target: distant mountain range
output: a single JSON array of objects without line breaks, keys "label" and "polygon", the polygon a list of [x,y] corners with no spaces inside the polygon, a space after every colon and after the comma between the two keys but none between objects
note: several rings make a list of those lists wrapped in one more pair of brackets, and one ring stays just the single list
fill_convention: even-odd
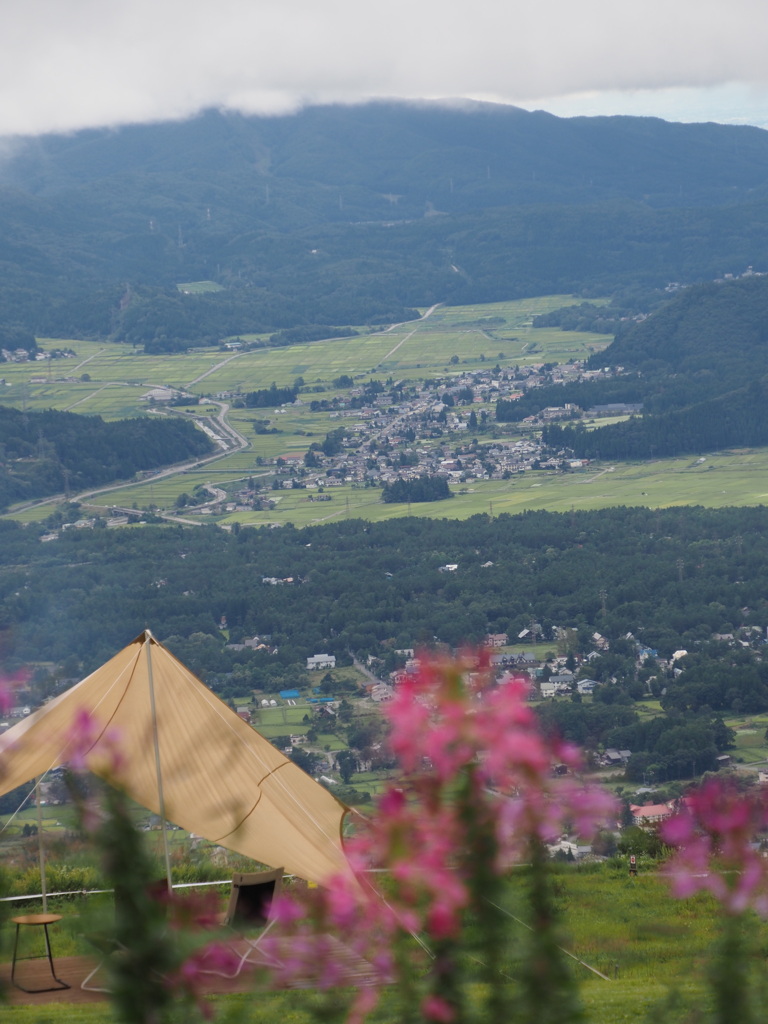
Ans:
[{"label": "distant mountain range", "polygon": [[[657,119],[624,117],[563,119],[502,106],[375,103],[357,107],[315,107],[282,117],[248,117],[211,111],[187,121],[42,137],[33,141],[5,140],[10,155],[0,167],[0,327],[14,325],[41,335],[106,337],[166,350],[246,332],[272,331],[305,324],[364,324],[404,318],[412,307],[438,302],[477,302],[550,292],[607,293],[697,281],[768,264],[768,132],[752,127],[671,124]],[[220,290],[182,295],[178,284],[212,280]]]}]

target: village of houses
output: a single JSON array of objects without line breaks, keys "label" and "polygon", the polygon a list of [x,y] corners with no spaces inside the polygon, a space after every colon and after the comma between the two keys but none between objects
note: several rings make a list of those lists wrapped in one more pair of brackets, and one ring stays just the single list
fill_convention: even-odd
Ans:
[{"label": "village of houses", "polygon": [[[332,489],[345,485],[380,488],[398,481],[427,477],[445,479],[451,486],[471,490],[473,481],[500,480],[537,470],[576,471],[586,468],[587,460],[575,459],[563,452],[546,452],[539,431],[550,420],[632,415],[640,407],[620,404],[584,410],[570,404],[546,408],[516,424],[496,422],[496,401],[516,399],[535,388],[616,375],[621,369],[587,370],[582,362],[485,368],[455,373],[442,379],[370,381],[343,379],[348,386],[337,387],[338,381],[302,385],[294,403],[263,411],[270,417],[266,433],[281,432],[281,421],[290,414],[295,424],[296,413],[328,414],[328,433],[337,435],[337,443],[329,450],[323,435],[306,432],[307,451],[297,451],[294,440],[280,457],[260,457],[258,439],[250,439],[257,465],[271,476],[271,494],[263,488],[263,473],[224,489],[218,487],[204,500],[186,507],[185,516],[209,516],[221,512],[269,510],[281,499],[274,492],[284,489],[307,489],[307,502],[333,501]],[[144,397],[151,408],[168,407],[197,398],[200,405],[215,401],[243,407],[245,397],[240,390],[199,397],[165,384],[150,389]],[[204,430],[227,451],[233,446],[217,419],[196,416]],[[72,357],[70,351],[38,352],[36,360]],[[5,353],[10,362],[28,358],[27,352]],[[125,525],[125,516],[107,525]],[[76,525],[91,526],[95,520],[86,519]],[[44,382],[44,378],[31,378],[31,383]],[[57,381],[76,379],[57,376]]]},{"label": "village of houses", "polygon": [[[333,500],[327,490],[346,484],[375,487],[424,475],[442,477],[455,485],[471,484],[473,480],[506,479],[516,474],[539,470],[580,470],[587,462],[568,458],[566,453],[546,453],[538,429],[551,420],[632,415],[639,407],[618,404],[585,410],[569,405],[547,408],[510,427],[496,423],[492,410],[499,399],[514,399],[533,388],[580,379],[593,379],[609,371],[586,371],[581,363],[550,366],[537,365],[462,372],[446,381],[391,381],[373,388],[362,383],[323,399],[324,387],[304,389],[293,404],[274,409],[270,423],[279,425],[281,416],[306,408],[328,413],[329,433],[341,429],[343,436],[336,452],[327,455],[317,443],[305,452],[258,461],[274,473],[272,490],[306,488],[309,502]],[[540,661],[532,651],[520,651],[518,646],[537,639],[535,624],[512,639],[505,634],[489,634],[484,642],[491,650],[490,661],[500,675],[510,671],[526,673],[531,680],[531,700],[569,699],[572,694],[589,697],[599,682],[583,676],[590,659],[608,648],[608,640],[595,633],[593,654],[586,657],[578,675],[567,668],[564,656]],[[308,698],[298,690],[286,690],[260,701],[262,707],[308,703],[317,715],[334,716],[339,702],[314,687]],[[373,706],[391,700],[401,675],[419,667],[413,650],[402,650],[403,667],[382,681],[369,676],[364,696]],[[629,804],[634,825],[650,829],[674,813],[676,802],[652,803]],[[227,498],[227,510],[268,507],[275,501],[240,485]],[[594,767],[621,777],[632,751],[607,749],[595,755]],[[550,851],[578,858],[589,855],[593,850],[571,838],[562,838]],[[336,667],[335,656],[321,653],[307,657],[306,672],[326,672]],[[169,389],[153,390],[150,400],[160,404],[182,395]],[[264,585],[298,585],[300,579],[263,577]],[[687,652],[677,651],[663,668],[676,674],[682,670],[675,664]],[[637,646],[638,661],[658,657],[657,652]],[[236,392],[215,395],[220,401],[238,400]],[[306,736],[291,736],[291,744],[304,745]],[[262,646],[263,639],[245,640],[245,646]],[[456,572],[459,566],[447,563],[439,571]],[[731,763],[729,755],[720,756],[721,768]],[[768,773],[761,773],[759,781],[768,784]],[[30,712],[25,708],[13,710],[12,715]],[[332,776],[322,776],[328,784],[336,783]],[[516,654],[508,649],[518,644]]]},{"label": "village of houses", "polygon": [[[535,646],[525,650],[525,644],[542,640],[541,625],[533,622],[515,638],[503,633],[487,634],[484,640],[491,667],[499,679],[510,673],[527,676],[530,681],[530,698],[533,702],[591,696],[600,682],[584,676],[592,660],[609,649],[609,641],[596,631],[592,636],[593,650],[575,663],[566,656],[545,655],[538,658]],[[379,705],[392,699],[398,685],[411,673],[419,670],[418,652],[410,648],[395,651],[402,665],[383,679],[376,678],[371,671],[381,667],[379,659],[369,657],[367,668],[360,665],[367,677],[358,700],[364,705]],[[650,831],[677,811],[680,800],[654,801],[655,789],[651,786],[642,786],[633,793],[638,803],[629,802],[630,823]],[[608,781],[622,780],[632,750],[607,748],[590,753],[591,767]],[[313,687],[308,699],[297,689],[280,691],[280,702],[295,706],[296,702],[312,704],[316,717],[335,716],[340,704],[336,698],[322,695],[319,687]],[[660,658],[658,651],[639,643],[629,633],[626,638],[634,643],[638,668],[649,659],[654,659],[660,670],[678,676],[683,672],[679,664],[688,652],[679,649],[667,660]],[[549,845],[550,854],[576,860],[595,855],[592,846],[574,837],[563,837]],[[319,653],[306,658],[306,673],[327,672],[337,668],[335,655]],[[329,755],[327,771],[331,774],[322,776],[326,783],[333,785],[333,757]],[[723,754],[718,758],[719,768],[728,768],[732,762],[731,755]],[[567,640],[568,631],[555,629],[555,644]],[[307,743],[305,735],[291,736],[291,743],[301,747]],[[271,585],[294,583],[294,579],[283,581],[265,578],[264,583]],[[245,641],[246,646],[263,646],[263,637]],[[262,698],[261,704],[264,708],[276,706],[277,700]],[[768,784],[768,772],[759,772],[758,784]],[[564,765],[553,765],[553,774],[568,773]],[[729,635],[720,639],[748,643]],[[371,766],[360,761],[359,770],[368,770]],[[442,568],[452,572],[458,567],[451,565]]]},{"label": "village of houses", "polygon": [[[591,661],[609,648],[609,641],[596,631],[592,637],[593,649],[582,658],[575,659],[550,653],[538,657],[534,644],[542,639],[541,625],[533,622],[515,637],[502,633],[487,634],[484,640],[491,667],[499,680],[511,673],[529,677],[531,702],[591,696],[599,682],[584,676]],[[314,719],[336,719],[342,701],[326,687],[317,684],[333,677],[323,676],[337,668],[336,655],[320,652],[306,658],[306,685],[282,690],[271,696],[254,697],[251,705],[242,704],[235,710],[248,724],[254,724],[260,712],[279,712],[278,708],[306,708]],[[372,671],[382,669],[380,660],[369,656],[367,667],[355,661],[355,665],[363,679],[358,696],[350,698],[361,713],[392,700],[397,687],[408,675],[419,670],[418,653],[412,648],[394,651],[402,666],[380,679]],[[631,823],[646,830],[651,830],[678,811],[680,800],[654,801],[655,789],[644,785],[633,793],[638,802],[629,804]],[[591,767],[607,781],[623,780],[624,770],[633,752],[628,749],[602,749],[590,753]],[[577,860],[596,855],[593,846],[574,836],[564,836],[547,845],[551,856]],[[638,643],[630,633],[626,635],[634,643],[638,667],[648,659],[655,659],[660,671],[678,675],[683,671],[677,664],[688,652],[677,650],[668,661],[659,658],[658,651]],[[263,635],[226,645],[237,650],[246,648],[276,653],[269,636]],[[324,753],[325,766],[318,777],[325,785],[339,786],[334,753]],[[5,731],[14,721],[30,714],[34,708],[20,705],[10,709],[6,721],[0,723],[0,732]],[[302,730],[291,736],[286,752],[299,747],[307,749],[308,737]],[[301,580],[263,577],[264,585],[291,585]],[[562,649],[561,641],[567,641],[569,631],[555,628],[554,644]],[[371,771],[372,765],[358,757],[358,771]],[[729,754],[718,758],[720,768],[726,768],[732,763]],[[566,765],[552,765],[553,775],[568,773]],[[758,784],[768,785],[768,771],[758,775]],[[730,635],[721,639],[748,643]],[[226,620],[222,617],[222,629],[226,630]],[[449,572],[457,566],[445,566]]]},{"label": "village of houses", "polygon": [[[540,426],[555,419],[630,415],[640,408],[622,403],[583,411],[570,404],[545,409],[517,424],[497,424],[493,410],[498,399],[515,399],[534,388],[576,380],[593,380],[613,371],[587,371],[580,362],[549,367],[544,364],[464,372],[443,381],[388,381],[386,385],[360,384],[326,399],[310,397],[325,388],[303,390],[294,403],[275,409],[269,426],[279,428],[282,415],[302,410],[328,412],[329,433],[338,432],[339,440],[330,454],[323,450],[322,437],[308,436],[307,453],[289,453],[259,462],[274,469],[273,490],[303,488],[309,490],[308,501],[332,501],[329,489],[345,485],[376,487],[425,476],[445,478],[451,484],[462,486],[476,481],[505,479],[533,470],[581,470],[588,460],[568,458],[564,453],[546,453],[540,438]],[[227,511],[274,507],[275,496],[257,495],[240,485],[231,495]],[[215,395],[216,400],[236,401],[238,395],[228,392]]]}]

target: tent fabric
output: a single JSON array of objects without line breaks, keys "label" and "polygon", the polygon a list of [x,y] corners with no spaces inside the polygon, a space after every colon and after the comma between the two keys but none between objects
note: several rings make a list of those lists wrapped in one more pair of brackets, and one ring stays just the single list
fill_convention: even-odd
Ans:
[{"label": "tent fabric", "polygon": [[73,752],[73,728],[78,714],[86,710],[95,726],[90,747],[82,757],[85,767],[97,775],[109,777],[114,735],[125,764],[118,783],[133,800],[157,814],[161,813],[156,762],[150,681],[154,695],[161,778],[167,819],[189,831],[267,865],[321,884],[333,875],[350,871],[342,846],[342,821],[347,808],[248,725],[146,631],[98,670],[0,736],[0,796],[71,759]]}]

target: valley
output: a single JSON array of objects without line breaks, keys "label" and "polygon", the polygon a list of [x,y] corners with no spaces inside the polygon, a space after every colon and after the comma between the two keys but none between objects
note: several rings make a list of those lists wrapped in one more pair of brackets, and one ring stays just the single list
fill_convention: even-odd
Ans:
[{"label": "valley", "polygon": [[[373,446],[383,434],[396,434],[379,403],[377,428],[360,412],[348,407],[352,388],[333,385],[344,374],[354,386],[400,380],[401,387],[441,381],[434,396],[475,375],[489,381],[488,368],[513,377],[512,369],[582,361],[607,346],[607,335],[532,327],[532,317],[570,302],[570,296],[553,296],[468,307],[437,307],[427,318],[372,334],[277,348],[247,348],[261,337],[244,335],[235,351],[189,351],[159,358],[121,346],[82,341],[40,340],[41,349],[71,351],[68,357],[3,364],[3,399],[30,410],[56,408],[113,419],[141,415],[193,417],[217,442],[218,453],[182,467],[155,472],[137,481],[70,498],[83,502],[82,516],[115,518],[112,509],[145,510],[180,517],[179,498],[197,491],[201,500],[184,508],[183,521],[251,525],[292,522],[296,526],[348,518],[379,520],[408,515],[463,518],[482,512],[496,514],[538,509],[563,511],[633,504],[657,507],[694,504],[711,507],[763,504],[767,497],[768,452],[761,449],[709,453],[705,456],[604,463],[523,472],[474,476],[453,486],[453,501],[421,504],[382,504],[379,489],[366,486],[364,476],[350,468],[330,478],[322,503],[310,500],[313,489],[293,488],[291,466],[335,428],[353,428],[358,448]],[[471,458],[505,469],[498,453],[537,449],[540,426],[494,423],[495,389],[469,406],[461,406],[454,427],[443,425],[440,438],[421,438],[415,446],[422,460],[449,462],[451,454],[467,449],[471,434],[478,441]],[[297,403],[256,410],[244,406],[243,395],[273,383],[288,388],[298,380]],[[5,513],[23,522],[43,520],[64,494]],[[250,482],[259,487],[266,508],[248,507],[237,497]],[[468,414],[489,417],[482,429],[467,431]],[[172,395],[197,396],[198,405],[171,406]],[[386,453],[389,458],[414,447],[402,437]],[[411,409],[407,402],[393,419],[401,425]],[[272,492],[273,479],[289,484]]]}]

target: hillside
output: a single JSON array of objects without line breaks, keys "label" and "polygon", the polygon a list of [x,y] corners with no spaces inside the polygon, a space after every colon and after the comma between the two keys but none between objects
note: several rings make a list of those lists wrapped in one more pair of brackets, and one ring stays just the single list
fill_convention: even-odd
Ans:
[{"label": "hillside", "polygon": [[213,448],[212,442],[190,422],[175,419],[143,418],[106,422],[99,416],[84,416],[60,411],[28,412],[0,405],[0,512],[16,502],[99,485],[122,479],[129,479],[137,473],[208,454]]},{"label": "hillside", "polygon": [[[702,394],[710,387],[716,390],[742,385],[768,372],[768,276],[747,276],[734,281],[714,282],[684,290],[645,321],[623,327],[600,358],[649,375],[658,374],[680,376],[689,381],[717,371],[717,384],[690,384]],[[722,358],[727,346],[727,360]]]},{"label": "hillside", "polygon": [[[615,401],[643,402],[643,417],[587,431],[580,427],[548,427],[544,437],[553,447],[570,447],[581,457],[617,459],[656,457],[712,451],[727,447],[762,446],[768,444],[767,390],[768,376],[768,277],[750,276],[738,280],[713,283],[686,289],[642,322],[626,326],[592,364],[622,366],[630,375],[599,385],[571,385],[558,402],[572,401],[583,406]],[[534,400],[543,409],[554,392],[546,388],[546,394],[531,397],[519,410],[501,409],[502,415],[520,419]]]},{"label": "hillside", "polygon": [[[695,281],[768,264],[768,133],[756,128],[673,124],[650,118],[563,118],[501,106],[376,103],[357,107],[315,107],[290,116],[263,118],[209,112],[189,121],[53,136],[12,144],[13,155],[0,170],[0,321],[50,336],[100,336],[170,350],[236,333],[271,331],[302,324],[351,324],[406,319],[410,308],[440,302],[465,303],[556,292],[606,293],[631,285],[660,286],[671,280]],[[182,296],[178,283],[212,280],[220,290]]]}]

